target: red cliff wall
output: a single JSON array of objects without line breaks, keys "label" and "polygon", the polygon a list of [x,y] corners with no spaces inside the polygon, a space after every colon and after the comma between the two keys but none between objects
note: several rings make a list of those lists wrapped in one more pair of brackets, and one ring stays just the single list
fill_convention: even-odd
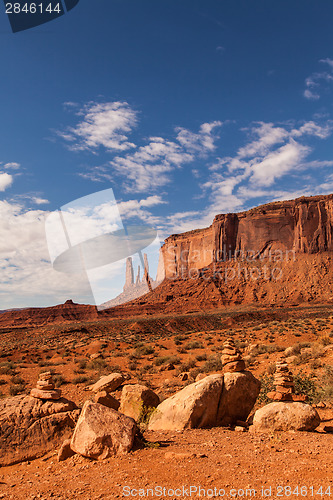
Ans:
[{"label": "red cliff wall", "polygon": [[209,228],[202,229],[168,237],[162,249],[165,267],[166,277],[185,276],[194,275],[196,271],[214,262],[226,260],[237,257],[242,258],[253,255],[274,258],[285,258],[287,250],[290,256],[293,252],[310,254],[333,250],[333,194],[325,196],[304,197],[289,201],[276,202],[260,206],[245,212],[217,215]]}]

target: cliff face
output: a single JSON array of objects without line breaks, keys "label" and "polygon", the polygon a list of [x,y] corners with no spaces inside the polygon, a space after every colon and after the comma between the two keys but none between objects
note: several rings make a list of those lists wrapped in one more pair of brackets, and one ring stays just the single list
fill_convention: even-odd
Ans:
[{"label": "cliff face", "polygon": [[167,278],[179,276],[193,277],[197,271],[215,262],[221,262],[233,259],[259,258],[266,257],[275,260],[290,258],[292,254],[302,253],[311,254],[333,250],[333,194],[325,196],[304,197],[289,201],[277,202],[263,205],[245,212],[217,215],[209,228],[171,236],[167,239],[162,249],[165,267],[165,274]]}]

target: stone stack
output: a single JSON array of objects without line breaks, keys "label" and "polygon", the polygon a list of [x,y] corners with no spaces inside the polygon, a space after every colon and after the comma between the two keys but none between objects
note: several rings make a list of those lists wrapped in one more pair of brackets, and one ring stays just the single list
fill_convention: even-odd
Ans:
[{"label": "stone stack", "polygon": [[223,349],[221,359],[224,373],[233,372],[241,372],[245,370],[245,363],[242,357],[240,351],[236,347],[233,339],[230,338],[225,341],[223,345]]},{"label": "stone stack", "polygon": [[276,362],[276,370],[274,376],[274,383],[275,391],[269,392],[267,395],[269,398],[275,401],[303,401],[307,398],[304,396],[294,394],[295,390],[293,376],[290,370],[286,361],[282,359]]},{"label": "stone stack", "polygon": [[61,395],[61,391],[59,389],[55,389],[55,386],[53,382],[51,372],[44,372],[39,375],[39,379],[37,382],[36,388],[32,389],[30,395],[35,398],[39,399],[48,400],[56,400],[60,399]]}]

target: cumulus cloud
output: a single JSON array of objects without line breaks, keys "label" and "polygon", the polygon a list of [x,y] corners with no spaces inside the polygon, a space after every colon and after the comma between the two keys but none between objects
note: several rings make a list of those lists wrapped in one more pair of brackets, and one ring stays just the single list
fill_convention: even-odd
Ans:
[{"label": "cumulus cloud", "polygon": [[137,123],[137,112],[129,106],[128,102],[118,102],[96,103],[92,102],[87,104],[76,113],[80,120],[75,127],[69,127],[64,131],[59,131],[58,135],[68,142],[70,150],[79,151],[87,150],[94,151],[103,146],[107,151],[123,151],[135,147],[133,143],[128,141],[128,137]]},{"label": "cumulus cloud", "polygon": [[40,210],[26,210],[23,205],[16,203],[10,203],[6,201],[0,201],[0,231],[2,235],[0,242],[0,266],[1,270],[0,295],[2,308],[13,307],[13,297],[15,297],[15,306],[23,307],[41,304],[42,305],[53,304],[57,301],[62,302],[70,297],[76,297],[86,301],[91,300],[88,286],[85,278],[81,276],[69,277],[54,270],[51,265],[46,242],[44,225],[47,212]]},{"label": "cumulus cloud", "polygon": [[4,191],[13,184],[13,176],[7,173],[3,172],[1,173],[0,171],[0,191]]},{"label": "cumulus cloud", "polygon": [[94,181],[112,181],[117,176],[122,178],[122,187],[128,192],[140,192],[153,191],[170,183],[172,172],[192,162],[196,159],[206,157],[214,152],[216,147],[215,142],[219,137],[215,134],[215,129],[222,125],[222,122],[216,121],[210,123],[205,123],[201,125],[197,133],[178,126],[175,130],[175,136],[172,140],[161,137],[149,137],[146,144],[139,147],[133,152],[115,156],[108,164],[92,167],[78,174],[82,177]]}]

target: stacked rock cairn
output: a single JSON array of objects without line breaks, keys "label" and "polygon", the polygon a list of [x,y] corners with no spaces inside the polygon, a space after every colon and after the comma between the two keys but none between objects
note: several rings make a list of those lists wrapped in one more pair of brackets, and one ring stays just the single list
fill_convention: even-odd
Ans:
[{"label": "stacked rock cairn", "polygon": [[36,387],[32,389],[30,395],[35,398],[39,399],[52,400],[58,400],[61,396],[61,392],[59,389],[55,389],[55,386],[53,382],[51,372],[44,372],[39,375],[39,379]]},{"label": "stacked rock cairn", "polygon": [[276,362],[276,370],[274,376],[274,383],[275,391],[270,392],[267,394],[268,398],[272,399],[275,401],[304,401],[307,397],[300,395],[294,395],[295,390],[294,381],[292,373],[289,369],[288,365],[286,361],[281,359]]},{"label": "stacked rock cairn", "polygon": [[223,347],[221,359],[224,373],[231,372],[241,372],[245,370],[245,363],[242,357],[240,352],[235,345],[234,341],[231,337],[224,342]]}]

